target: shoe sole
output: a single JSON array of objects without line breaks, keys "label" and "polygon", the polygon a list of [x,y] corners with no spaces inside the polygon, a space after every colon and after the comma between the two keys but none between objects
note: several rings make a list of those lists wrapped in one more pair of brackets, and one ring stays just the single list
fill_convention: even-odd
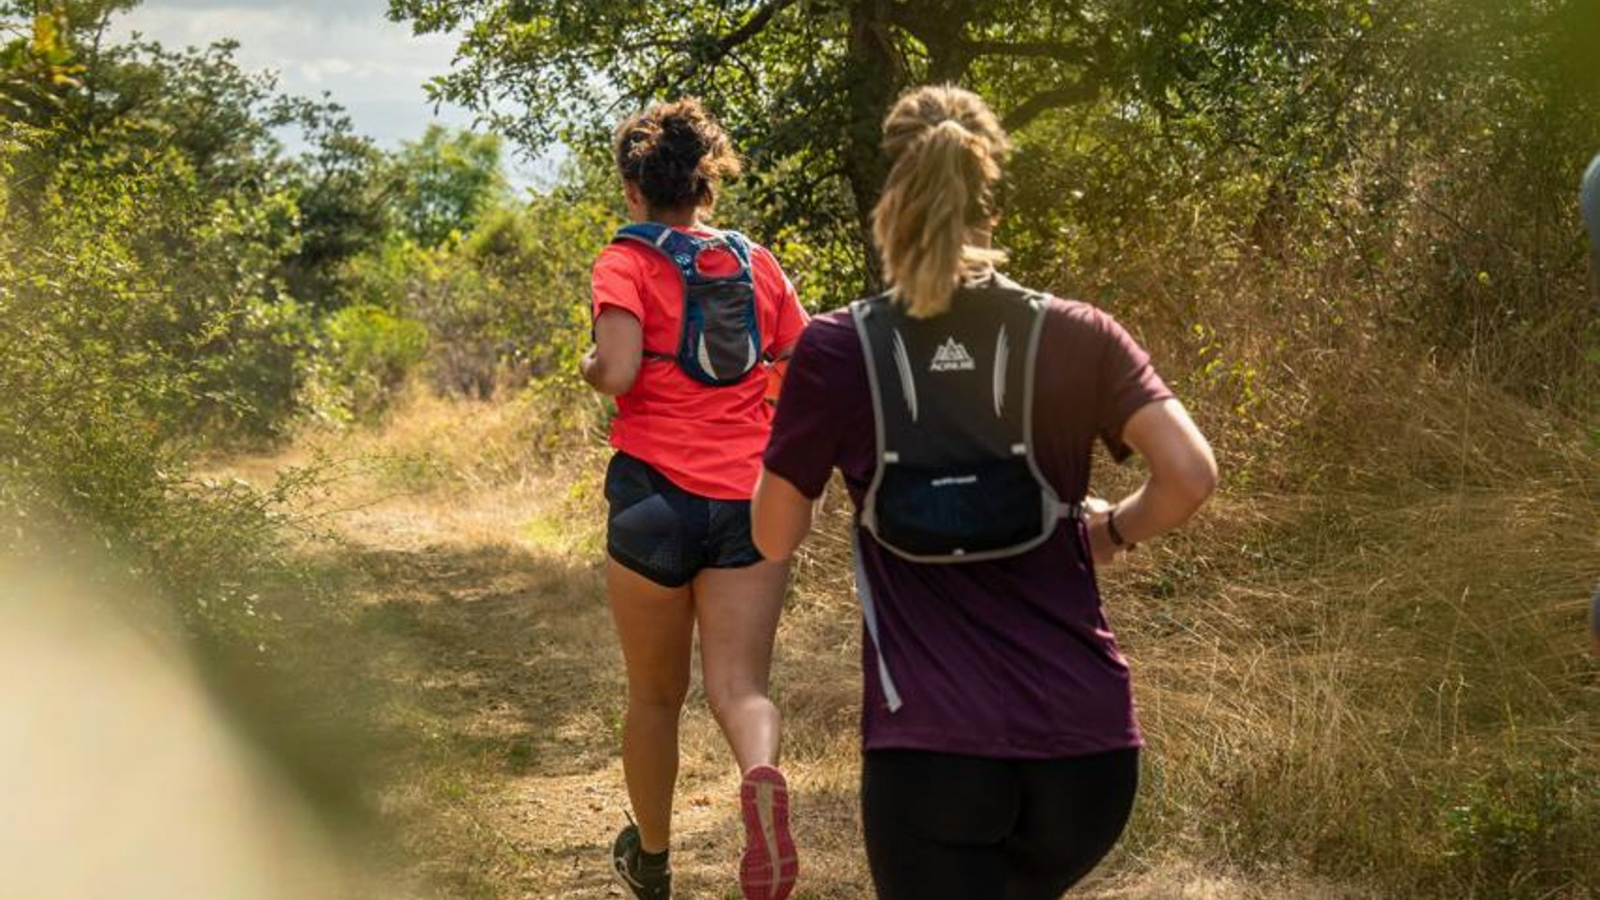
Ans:
[{"label": "shoe sole", "polygon": [[632,900],[639,900],[639,896],[633,886],[624,876],[622,868],[617,859],[612,857],[612,863],[611,872],[613,879],[623,892],[623,896]]},{"label": "shoe sole", "polygon": [[785,900],[793,889],[798,873],[798,860],[788,821],[788,795],[786,781],[778,770],[769,766],[758,766],[745,775],[741,785],[741,811],[745,829],[745,848],[740,865],[740,885],[744,900]]},{"label": "shoe sole", "polygon": [[623,896],[635,900],[642,900],[637,889],[625,875],[622,861],[614,853],[611,857],[611,872],[614,880],[623,892]]},{"label": "shoe sole", "polygon": [[639,900],[638,895],[634,890],[632,886],[624,877],[615,860],[613,860],[611,872],[615,883],[620,887],[623,896],[632,900]]},{"label": "shoe sole", "polygon": [[613,859],[612,871],[613,879],[622,891],[624,897],[633,900],[642,900],[637,890],[630,881],[627,880],[615,859]]}]

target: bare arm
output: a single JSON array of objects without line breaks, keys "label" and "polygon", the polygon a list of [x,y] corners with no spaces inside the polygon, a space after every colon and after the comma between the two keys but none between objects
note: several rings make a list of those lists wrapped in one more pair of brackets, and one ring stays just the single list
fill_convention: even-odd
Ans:
[{"label": "bare arm", "polygon": [[771,560],[786,560],[796,551],[811,529],[814,503],[789,481],[763,467],[752,502],[752,532],[754,543],[764,558]]},{"label": "bare arm", "polygon": [[612,396],[623,394],[631,388],[637,376],[642,360],[642,327],[638,319],[628,312],[614,308],[605,308],[595,322],[595,345],[583,358],[580,364],[581,373],[585,381],[598,392]]},{"label": "bare arm", "polygon": [[[1125,542],[1131,544],[1152,538],[1184,524],[1214,492],[1218,478],[1217,467],[1209,444],[1178,400],[1167,400],[1146,405],[1133,414],[1124,426],[1122,439],[1141,454],[1151,471],[1143,486],[1115,505],[1114,525]],[[1110,538],[1107,513],[1095,512],[1090,515],[1090,542],[1097,564],[1112,562],[1119,550]]]}]

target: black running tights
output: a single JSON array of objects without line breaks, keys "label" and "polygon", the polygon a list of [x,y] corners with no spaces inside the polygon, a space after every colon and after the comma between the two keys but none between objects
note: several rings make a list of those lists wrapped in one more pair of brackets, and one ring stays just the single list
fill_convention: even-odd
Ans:
[{"label": "black running tights", "polygon": [[1017,761],[907,750],[869,751],[863,757],[862,808],[867,856],[879,900],[1055,900],[1092,870],[1114,845],[1129,818],[1137,785],[1138,750],[1128,749],[1088,756],[1044,761]]}]

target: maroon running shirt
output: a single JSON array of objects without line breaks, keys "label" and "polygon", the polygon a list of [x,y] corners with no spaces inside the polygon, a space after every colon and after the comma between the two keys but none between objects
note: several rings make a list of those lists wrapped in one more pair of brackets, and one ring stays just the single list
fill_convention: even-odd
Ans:
[{"label": "maroon running shirt", "polygon": [[[885,663],[902,705],[890,712],[873,640],[863,635],[863,749],[915,749],[1014,759],[1048,759],[1090,754],[1142,745],[1133,709],[1129,671],[1104,616],[1082,526],[1060,528],[1046,543],[1028,553],[995,561],[937,565],[909,562],[883,549],[862,528],[857,530]],[[1064,501],[1083,498],[1089,482],[1092,444],[1098,436],[1119,461],[1131,452],[1118,437],[1128,417],[1143,406],[1173,396],[1151,367],[1148,355],[1110,315],[1086,304],[1051,299],[1041,337],[1033,418],[1037,458],[1042,470]],[[816,317],[802,335],[783,387],[764,465],[812,498],[820,496],[835,466],[840,469],[857,511],[874,473],[876,454],[872,404],[861,344],[847,310]]]}]

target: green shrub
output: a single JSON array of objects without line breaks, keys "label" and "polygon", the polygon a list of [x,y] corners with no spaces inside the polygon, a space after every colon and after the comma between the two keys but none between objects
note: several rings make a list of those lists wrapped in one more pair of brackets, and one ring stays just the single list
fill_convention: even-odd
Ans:
[{"label": "green shrub", "polygon": [[616,224],[608,207],[592,198],[550,195],[535,198],[526,206],[502,206],[486,212],[476,228],[460,241],[429,248],[399,237],[351,262],[344,274],[352,304],[389,310],[425,325],[427,333],[427,374],[434,388],[442,394],[488,399],[502,383],[517,388],[531,380],[552,379],[570,389],[578,358],[587,345],[589,270]]},{"label": "green shrub", "polygon": [[428,330],[419,322],[398,317],[377,306],[359,303],[331,314],[323,323],[328,342],[324,350],[335,382],[346,392],[350,410],[357,418],[365,418],[381,411],[409,374],[426,355],[428,344]]},{"label": "green shrub", "polygon": [[1472,779],[1447,794],[1441,816],[1446,855],[1468,879],[1462,887],[1475,896],[1492,897],[1552,896],[1584,877],[1585,868],[1594,864],[1597,851],[1591,846],[1600,812],[1593,798],[1600,795],[1600,776],[1573,763],[1559,764],[1538,760],[1519,765],[1520,760],[1506,759],[1495,770]]},{"label": "green shrub", "polygon": [[83,547],[159,589],[195,634],[227,642],[262,643],[267,616],[255,608],[261,585],[279,571],[282,510],[295,482],[266,493],[241,484],[204,482],[187,475],[187,454],[199,424],[268,433],[283,420],[292,399],[303,320],[293,304],[278,299],[269,275],[283,209],[269,199],[213,194],[202,188],[187,163],[169,153],[62,162],[36,190],[34,208],[24,209],[5,194],[11,162],[38,136],[13,132],[0,139],[0,358],[0,518],[0,553],[61,555]]}]

